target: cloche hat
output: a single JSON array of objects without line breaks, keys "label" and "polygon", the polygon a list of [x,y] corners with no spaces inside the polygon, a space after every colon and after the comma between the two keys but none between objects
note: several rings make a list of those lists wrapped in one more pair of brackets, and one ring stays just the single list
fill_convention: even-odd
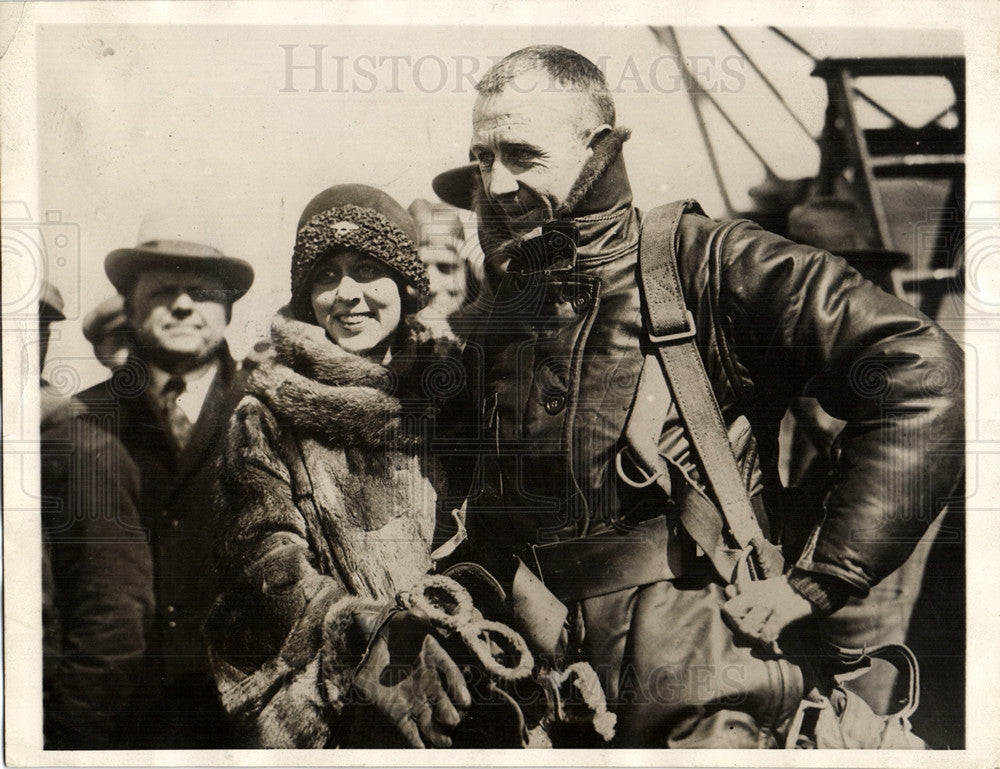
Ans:
[{"label": "cloche hat", "polygon": [[418,230],[411,216],[401,205],[383,191],[362,184],[343,184],[333,186],[316,195],[306,206],[299,220],[291,270],[292,308],[298,319],[310,321],[312,317],[309,294],[311,273],[319,259],[338,247],[348,248],[364,254],[389,267],[412,292],[409,298],[416,309],[423,305],[429,292],[429,278],[426,268],[419,258],[416,245],[419,241]]}]

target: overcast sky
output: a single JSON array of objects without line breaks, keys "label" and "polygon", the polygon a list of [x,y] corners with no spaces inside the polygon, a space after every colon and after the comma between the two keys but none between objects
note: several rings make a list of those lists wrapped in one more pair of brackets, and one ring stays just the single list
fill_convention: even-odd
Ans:
[{"label": "overcast sky", "polygon": [[[79,256],[51,273],[79,316],[113,291],[101,265],[113,248],[134,245],[149,213],[165,210],[209,222],[215,240],[230,253],[247,259],[258,269],[255,288],[237,305],[229,339],[238,357],[265,332],[272,312],[287,300],[289,264],[296,222],[304,205],[315,193],[336,182],[363,182],[384,188],[405,206],[415,197],[433,197],[429,183],[435,173],[466,161],[474,80],[497,58],[530,43],[553,42],[572,47],[603,66],[615,95],[620,123],[634,129],[626,153],[637,202],[643,208],[683,197],[697,197],[711,214],[725,214],[688,97],[672,58],[648,28],[322,27],[133,25],[129,26],[60,25],[40,27],[37,52],[39,209],[59,211],[63,222],[78,226]],[[677,30],[684,55],[781,177],[813,176],[819,163],[816,147],[782,110],[747,63],[715,28]],[[813,63],[765,28],[739,28],[731,33],[778,87],[814,135],[819,131],[826,99],[822,83],[809,75]],[[957,32],[785,30],[816,56],[962,54],[962,38]],[[763,180],[763,168],[713,114],[709,119],[735,205],[747,206],[746,188]],[[76,320],[61,325],[49,355],[54,364],[71,357],[82,387],[107,374],[89,355]],[[948,96],[930,87],[888,94],[902,115],[931,116]]]}]

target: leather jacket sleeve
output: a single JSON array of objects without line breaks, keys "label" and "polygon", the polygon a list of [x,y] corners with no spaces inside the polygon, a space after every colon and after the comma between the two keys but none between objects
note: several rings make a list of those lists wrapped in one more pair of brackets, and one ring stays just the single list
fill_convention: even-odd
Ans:
[{"label": "leather jacket sleeve", "polygon": [[825,503],[825,514],[790,575],[793,586],[822,609],[830,610],[847,598],[843,587],[860,596],[903,563],[957,484],[963,468],[963,356],[957,345],[940,327],[906,303],[865,280],[841,258],[791,242],[747,222],[736,225],[708,268],[709,284],[732,339],[731,352],[754,401],[764,399],[783,410],[792,395],[813,395],[828,413],[848,423],[840,437],[836,481]]},{"label": "leather jacket sleeve", "polygon": [[309,545],[305,522],[294,497],[289,471],[282,459],[280,426],[272,413],[255,398],[246,397],[233,415],[220,477],[216,562],[224,589],[206,625],[213,671],[224,706],[257,747],[324,747],[330,741],[351,684],[353,671],[364,655],[368,639],[368,618],[379,610],[351,596],[337,578],[320,573]]}]

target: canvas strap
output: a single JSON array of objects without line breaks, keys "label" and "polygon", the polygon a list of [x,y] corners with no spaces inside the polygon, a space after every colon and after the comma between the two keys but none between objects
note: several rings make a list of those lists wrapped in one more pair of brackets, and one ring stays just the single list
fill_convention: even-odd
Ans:
[{"label": "canvas strap", "polygon": [[[734,581],[732,548],[725,546],[727,536],[736,547],[736,553],[745,555],[751,567],[751,577],[765,577],[780,575],[783,565],[780,553],[765,537],[758,522],[736,461],[724,422],[695,341],[694,320],[684,301],[676,260],[675,241],[677,227],[688,206],[685,201],[653,209],[643,219],[640,242],[639,263],[646,313],[647,333],[657,352],[661,373],[672,395],[692,446],[699,460],[705,482],[714,495],[716,505],[695,485],[673,490],[674,499],[681,493],[691,498],[683,505],[682,522],[690,535],[711,559],[722,577],[728,581]],[[723,224],[712,233],[707,248],[717,250],[734,224]],[[648,425],[655,446],[663,424],[661,420]],[[657,452],[654,468],[667,462]],[[643,397],[641,382],[636,403]],[[644,369],[647,380],[652,376],[652,371]],[[629,424],[641,424],[630,416]]]}]

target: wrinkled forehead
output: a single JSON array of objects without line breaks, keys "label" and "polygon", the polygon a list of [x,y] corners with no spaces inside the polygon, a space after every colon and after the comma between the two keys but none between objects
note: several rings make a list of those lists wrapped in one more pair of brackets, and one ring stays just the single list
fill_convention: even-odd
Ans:
[{"label": "wrinkled forehead", "polygon": [[565,128],[574,131],[591,108],[588,94],[554,85],[542,79],[520,83],[516,80],[509,83],[499,93],[480,95],[475,102],[472,119],[474,133],[486,133],[542,125],[549,129]]}]

